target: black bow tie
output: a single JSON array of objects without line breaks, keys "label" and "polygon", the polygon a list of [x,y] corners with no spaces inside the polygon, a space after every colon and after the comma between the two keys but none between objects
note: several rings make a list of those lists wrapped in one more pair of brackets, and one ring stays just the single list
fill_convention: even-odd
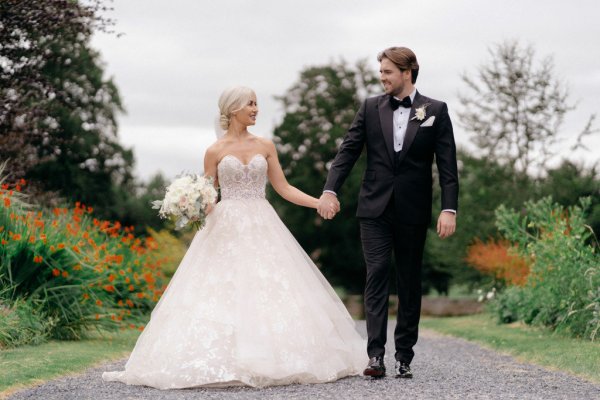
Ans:
[{"label": "black bow tie", "polygon": [[390,96],[390,104],[393,110],[395,110],[399,107],[401,106],[407,108],[411,108],[412,104],[412,102],[409,96],[404,97],[402,100],[398,100],[398,99],[392,96]]}]

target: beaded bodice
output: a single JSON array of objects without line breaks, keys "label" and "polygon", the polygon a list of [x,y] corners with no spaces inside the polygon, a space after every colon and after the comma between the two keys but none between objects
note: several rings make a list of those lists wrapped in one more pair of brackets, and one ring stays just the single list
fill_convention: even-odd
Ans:
[{"label": "beaded bodice", "polygon": [[218,164],[217,171],[221,194],[221,200],[236,199],[265,199],[265,189],[267,181],[267,161],[262,154],[255,154],[247,164],[244,164],[236,157],[232,155],[225,155]]}]

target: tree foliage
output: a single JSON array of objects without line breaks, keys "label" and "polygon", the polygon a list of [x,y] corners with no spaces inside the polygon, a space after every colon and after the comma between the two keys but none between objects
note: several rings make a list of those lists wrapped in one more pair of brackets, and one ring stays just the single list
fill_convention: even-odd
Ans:
[{"label": "tree foliage", "polygon": [[[0,104],[0,155],[11,158],[11,171],[22,176],[38,159],[36,144],[49,141],[52,133],[60,128],[49,112],[55,102],[69,104],[81,91],[79,82],[67,83],[48,74],[48,68],[73,69],[72,57],[84,49],[94,28],[104,29],[111,23],[99,15],[104,8],[99,1],[88,1],[85,6],[79,2],[64,0],[34,0],[30,1],[4,0],[0,4]],[[87,77],[79,71],[81,81]]]},{"label": "tree foliage", "polygon": [[[37,199],[57,203],[57,198],[82,202],[94,206],[101,218],[118,219],[137,194],[132,172],[134,160],[132,151],[124,148],[118,141],[116,116],[123,110],[118,90],[113,81],[106,77],[100,54],[90,47],[91,34],[96,31],[109,31],[113,22],[102,16],[108,9],[101,0],[72,1],[66,0],[37,0],[27,1],[7,0],[0,2],[0,103],[0,156],[3,160],[10,159],[8,166],[11,179],[27,178],[29,192],[38,195]],[[121,221],[128,224],[140,222],[127,217]]]},{"label": "tree foliage", "polygon": [[[459,112],[461,125],[473,135],[474,142],[487,156],[506,164],[513,164],[518,172],[531,172],[546,166],[547,162],[554,154],[553,149],[558,140],[558,134],[566,113],[575,108],[568,100],[568,91],[564,83],[555,76],[553,60],[550,56],[537,61],[533,47],[522,46],[516,41],[507,41],[490,48],[490,62],[479,67],[477,75],[465,74],[461,77],[469,90],[458,95],[464,108]],[[593,131],[592,122],[595,116],[591,116],[579,137],[577,144],[581,146],[580,139]]]}]

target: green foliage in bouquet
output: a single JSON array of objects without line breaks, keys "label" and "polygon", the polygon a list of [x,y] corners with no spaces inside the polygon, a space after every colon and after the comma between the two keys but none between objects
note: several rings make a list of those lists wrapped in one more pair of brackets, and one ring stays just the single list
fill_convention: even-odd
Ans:
[{"label": "green foliage in bouquet", "polygon": [[573,336],[595,339],[600,329],[600,257],[598,253],[598,243],[591,228],[585,223],[586,213],[591,204],[591,198],[581,198],[579,205],[564,207],[553,202],[550,196],[535,202],[530,201],[525,203],[523,213],[500,206],[496,212],[497,226],[506,239],[516,244],[518,254],[532,261],[530,273],[524,286],[513,286],[501,293],[493,304],[493,308],[501,321],[506,323],[519,320],[529,324],[546,326],[553,330],[565,332]]}]

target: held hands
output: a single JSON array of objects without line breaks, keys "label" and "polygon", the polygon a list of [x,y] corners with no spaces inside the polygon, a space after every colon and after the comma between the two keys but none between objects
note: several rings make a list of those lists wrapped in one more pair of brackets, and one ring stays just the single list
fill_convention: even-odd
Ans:
[{"label": "held hands", "polygon": [[455,233],[456,227],[456,214],[448,211],[442,211],[438,219],[437,224],[437,232],[440,238],[444,239],[450,236]]},{"label": "held hands", "polygon": [[320,216],[325,219],[331,219],[339,212],[340,208],[340,204],[336,196],[331,193],[323,193],[320,198],[318,202],[317,211]]}]

